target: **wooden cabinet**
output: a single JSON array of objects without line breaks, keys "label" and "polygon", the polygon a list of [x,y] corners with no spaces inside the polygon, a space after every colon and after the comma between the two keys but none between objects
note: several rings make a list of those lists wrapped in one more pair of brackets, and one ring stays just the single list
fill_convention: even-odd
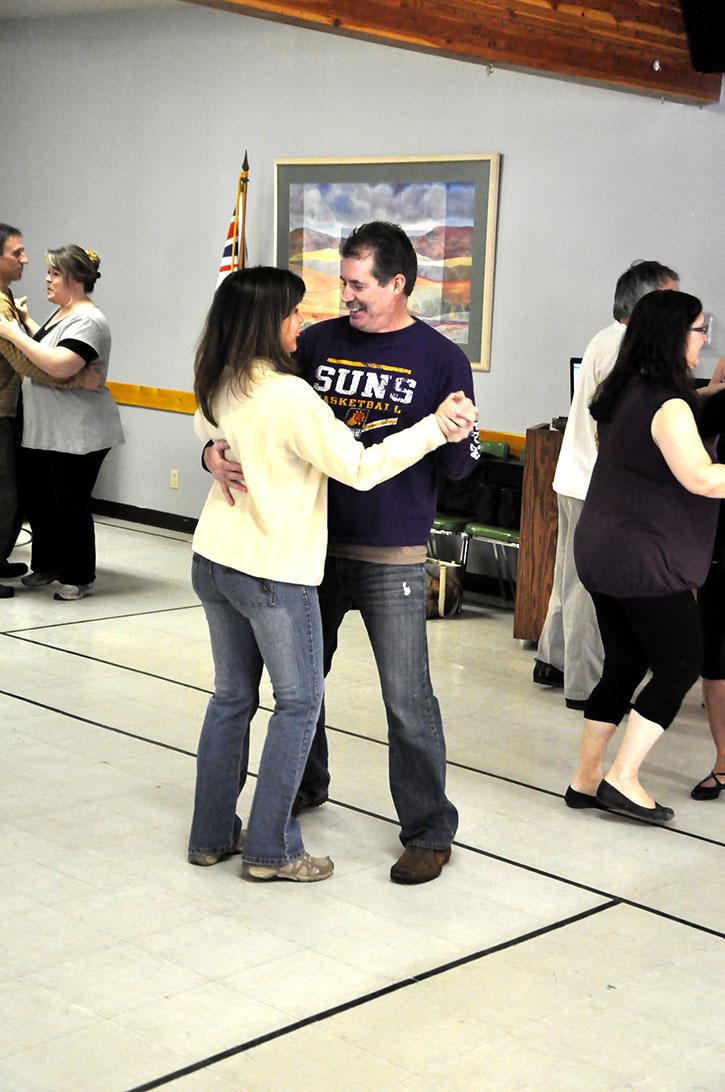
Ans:
[{"label": "wooden cabinet", "polygon": [[523,481],[521,521],[513,636],[519,639],[535,641],[539,638],[546,615],[552,586],[558,527],[557,496],[552,487],[553,478],[564,433],[552,429],[546,424],[527,429]]}]

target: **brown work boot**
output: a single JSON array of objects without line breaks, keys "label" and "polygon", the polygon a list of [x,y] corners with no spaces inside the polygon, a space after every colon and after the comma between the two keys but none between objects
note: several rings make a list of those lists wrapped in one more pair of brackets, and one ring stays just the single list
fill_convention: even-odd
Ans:
[{"label": "brown work boot", "polygon": [[428,882],[436,878],[440,875],[443,866],[449,861],[451,854],[451,846],[443,850],[433,850],[409,844],[398,861],[391,867],[390,876],[392,882],[404,884],[416,884]]}]

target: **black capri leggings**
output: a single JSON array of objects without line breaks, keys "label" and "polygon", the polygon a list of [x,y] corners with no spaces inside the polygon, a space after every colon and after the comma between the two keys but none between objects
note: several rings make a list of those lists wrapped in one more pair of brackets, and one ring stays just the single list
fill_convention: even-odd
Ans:
[{"label": "black capri leggings", "polygon": [[589,719],[618,725],[628,710],[633,693],[650,668],[653,675],[632,706],[639,714],[666,729],[674,719],[687,692],[699,677],[702,657],[702,638],[697,605],[691,591],[664,596],[620,599],[596,593],[592,594],[604,649],[604,663],[602,677],[586,704],[584,716]]}]

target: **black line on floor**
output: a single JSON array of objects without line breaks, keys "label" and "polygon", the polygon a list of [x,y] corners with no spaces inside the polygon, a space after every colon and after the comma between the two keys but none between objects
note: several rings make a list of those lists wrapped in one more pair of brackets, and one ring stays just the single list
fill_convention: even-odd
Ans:
[{"label": "black line on floor", "polygon": [[[173,607],[162,608],[146,611],[141,611],[118,615],[106,616],[95,618],[81,618],[70,621],[54,623],[47,623],[43,625],[27,627],[15,630],[0,631],[3,635],[10,636],[40,630],[49,630],[57,628],[117,620],[192,609],[200,609],[201,603],[196,603]],[[68,651],[63,648],[58,651]],[[47,645],[53,649],[53,645]]]},{"label": "black line on floor", "polygon": [[[620,903],[717,937],[725,940],[725,933],[658,909],[546,870],[504,856],[454,839],[452,845],[463,850],[498,861],[523,871]],[[147,737],[50,706],[45,703],[0,689],[0,694],[119,735],[191,757],[196,759],[196,753]],[[398,820],[334,798],[329,798],[328,803],[374,819],[392,826],[399,827]],[[248,777],[256,778],[256,774],[249,770]]]},{"label": "black line on floor", "polygon": [[437,966],[358,997],[321,1011],[205,1058],[133,1088],[127,1092],[147,1092],[211,1066],[217,1063],[336,1016],[460,967],[566,927],[618,905],[618,900],[614,899],[599,906],[594,907],[508,940]]},{"label": "black line on floor", "polygon": [[[28,630],[6,631],[3,635],[66,654],[159,680],[204,694],[212,694],[210,690],[196,685],[124,664],[121,664],[85,653],[25,637],[23,634],[39,629],[56,627],[36,627]],[[447,759],[445,765],[483,776],[561,800],[565,799],[562,793],[503,775]],[[725,849],[725,842],[694,832],[675,827],[662,827],[668,832]],[[388,747],[388,741],[327,724],[325,728],[353,739],[365,741],[384,747]],[[647,820],[628,817],[630,821],[644,825],[649,825]],[[273,709],[260,704],[259,711],[272,713]],[[164,608],[171,611],[193,609],[189,607]],[[105,621],[110,619],[98,619],[95,621]],[[117,617],[137,617],[135,615]],[[65,625],[77,623],[60,623]]]},{"label": "black line on floor", "polygon": [[625,897],[590,886],[549,871],[511,859],[487,850],[454,840],[452,844],[458,848],[498,861],[527,872],[541,876],[590,893],[613,899],[622,904],[663,918],[725,940],[725,932],[680,917]]},{"label": "black line on floor", "polygon": [[109,732],[154,745],[166,750],[182,754],[195,759],[197,753],[122,729],[87,718],[75,713],[71,713],[36,700],[0,689],[0,694],[26,703],[34,706],[92,726],[101,728]]},{"label": "black line on floor", "polygon": [[118,663],[78,651],[57,646],[41,641],[22,636],[23,631],[6,632],[4,635],[43,648],[50,649],[107,666],[111,666],[118,669],[135,673],[206,694],[211,695],[214,691],[185,682],[142,669]]}]

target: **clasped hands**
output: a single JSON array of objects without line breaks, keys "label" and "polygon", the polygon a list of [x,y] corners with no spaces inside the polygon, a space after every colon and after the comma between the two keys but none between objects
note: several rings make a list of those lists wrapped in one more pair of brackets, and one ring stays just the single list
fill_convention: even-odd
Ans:
[{"label": "clasped hands", "polygon": [[[436,421],[449,442],[459,441],[467,437],[475,423],[477,416],[476,408],[461,390],[450,394],[435,411]],[[241,464],[227,459],[224,454],[231,446],[224,440],[219,440],[205,448],[203,455],[203,463],[217,481],[228,504],[234,505],[233,489],[243,493],[247,491]]]},{"label": "clasped hands", "polygon": [[461,390],[448,395],[435,411],[435,417],[440,428],[448,442],[458,442],[466,438],[470,433],[477,419],[477,410],[472,401]]}]

